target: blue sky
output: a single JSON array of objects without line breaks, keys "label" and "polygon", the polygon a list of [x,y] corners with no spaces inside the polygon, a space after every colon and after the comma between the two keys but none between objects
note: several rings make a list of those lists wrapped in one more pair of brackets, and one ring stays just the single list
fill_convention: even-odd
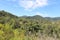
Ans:
[{"label": "blue sky", "polygon": [[18,16],[28,15],[27,16],[40,15],[44,17],[60,17],[60,0],[0,0],[0,10],[4,10]]}]

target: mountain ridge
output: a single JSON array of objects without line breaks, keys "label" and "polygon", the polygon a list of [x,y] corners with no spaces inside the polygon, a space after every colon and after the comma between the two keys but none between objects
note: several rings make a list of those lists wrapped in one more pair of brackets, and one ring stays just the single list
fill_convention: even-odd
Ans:
[{"label": "mountain ridge", "polygon": [[39,20],[40,19],[45,19],[53,21],[60,20],[60,17],[52,17],[54,18],[50,17],[43,17],[39,15],[29,16],[21,16],[19,17],[10,13],[3,10],[1,11],[0,12],[0,18],[2,16],[6,17],[4,16],[9,16],[15,18],[22,18],[20,17],[24,18],[28,18],[37,19]]}]

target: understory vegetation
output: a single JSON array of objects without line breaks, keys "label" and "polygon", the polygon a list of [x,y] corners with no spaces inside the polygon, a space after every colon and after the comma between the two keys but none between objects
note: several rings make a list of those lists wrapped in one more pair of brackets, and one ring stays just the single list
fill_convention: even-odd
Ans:
[{"label": "understory vegetation", "polygon": [[3,10],[1,11],[0,12],[0,40],[60,40],[60,19],[56,20],[55,19],[54,17],[54,21],[51,17],[51,21],[49,18],[45,18],[41,16],[37,15],[33,16],[26,16],[18,17],[14,15],[13,15],[10,13]]}]

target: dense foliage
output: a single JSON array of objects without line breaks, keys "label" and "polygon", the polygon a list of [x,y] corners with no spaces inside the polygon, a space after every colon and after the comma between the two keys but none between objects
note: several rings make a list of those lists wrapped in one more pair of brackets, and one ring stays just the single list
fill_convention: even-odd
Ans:
[{"label": "dense foliage", "polygon": [[[39,39],[43,40],[44,39],[45,40],[44,37],[48,37],[46,38],[50,37],[51,40],[52,40],[51,37],[56,39],[57,40],[57,38],[60,38],[60,20],[56,18],[57,19],[56,21],[54,17],[54,21],[53,19],[49,20],[49,18],[45,17],[45,18],[41,16],[38,15],[34,16],[26,16],[18,17],[14,15],[10,14],[12,13],[6,12],[3,10],[1,11],[0,12],[0,40],[38,40]],[[42,39],[41,38],[42,36]]]}]

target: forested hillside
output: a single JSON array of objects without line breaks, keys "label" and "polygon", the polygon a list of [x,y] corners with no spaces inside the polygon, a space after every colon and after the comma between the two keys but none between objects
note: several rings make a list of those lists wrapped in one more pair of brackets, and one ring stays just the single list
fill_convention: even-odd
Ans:
[{"label": "forested hillside", "polygon": [[60,17],[53,18],[47,17],[43,17],[38,15],[32,16],[23,16],[19,17],[12,14],[3,10],[1,11],[0,12],[0,40],[59,40],[60,38]]}]

